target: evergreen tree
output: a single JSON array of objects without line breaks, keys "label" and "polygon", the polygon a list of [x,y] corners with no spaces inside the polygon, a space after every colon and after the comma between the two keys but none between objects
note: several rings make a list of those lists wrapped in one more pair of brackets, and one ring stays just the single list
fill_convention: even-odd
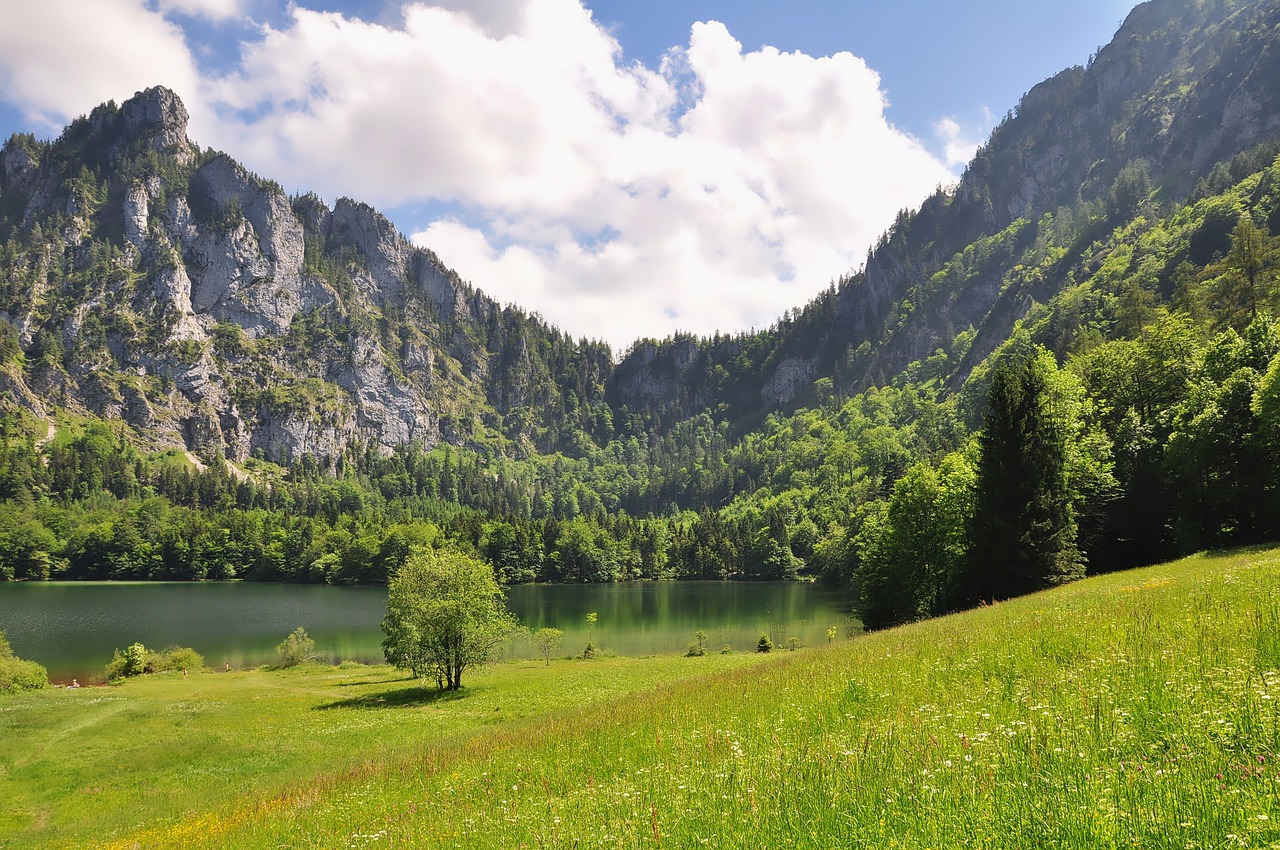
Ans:
[{"label": "evergreen tree", "polygon": [[1076,544],[1076,525],[1068,476],[1067,430],[1050,392],[1050,370],[1054,369],[1050,356],[1042,353],[999,365],[988,393],[988,410],[979,439],[980,454],[973,516],[969,528],[968,565],[963,578],[954,591],[955,602],[962,606],[985,600],[1009,598],[1080,577],[1084,571]]}]

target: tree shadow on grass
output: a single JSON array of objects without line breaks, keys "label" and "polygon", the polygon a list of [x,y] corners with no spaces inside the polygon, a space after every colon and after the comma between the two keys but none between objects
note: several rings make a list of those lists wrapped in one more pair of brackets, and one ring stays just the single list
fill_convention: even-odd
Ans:
[{"label": "tree shadow on grass", "polygon": [[1235,555],[1242,555],[1273,551],[1276,547],[1276,541],[1258,543],[1231,545],[1206,549],[1204,554],[1213,557],[1227,557]]},{"label": "tree shadow on grass", "polygon": [[380,709],[425,706],[462,698],[463,693],[437,690],[434,686],[423,687],[417,684],[406,687],[337,700],[315,706],[313,710],[326,710],[346,708],[369,709]]}]

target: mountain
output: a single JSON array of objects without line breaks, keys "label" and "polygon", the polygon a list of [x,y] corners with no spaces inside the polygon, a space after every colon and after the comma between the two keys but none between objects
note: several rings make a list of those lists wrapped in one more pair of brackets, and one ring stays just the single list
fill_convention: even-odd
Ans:
[{"label": "mountain", "polygon": [[764,332],[636,341],[617,363],[607,345],[570,337],[516,306],[498,306],[360,202],[298,196],[187,139],[185,108],[163,87],[93,110],[50,143],[17,134],[0,151],[0,578],[243,579],[383,584],[415,547],[450,543],[487,559],[504,582],[822,576],[849,589],[867,627],[912,620],[1079,576],[1220,546],[1273,541],[1280,533],[1280,280],[1280,7],[1260,0],[1153,0],[1135,8],[1114,39],[1087,63],[1035,86],[997,128],[958,182],[900,213],[863,264]]},{"label": "mountain", "polygon": [[[936,191],[914,212],[903,211],[868,256],[865,265],[765,332],[731,339],[694,340],[686,337],[637,343],[622,362],[610,387],[610,401],[668,419],[688,416],[715,400],[729,403],[728,419],[752,423],[768,410],[787,410],[821,401],[823,378],[840,394],[852,394],[886,382],[940,350],[953,359],[944,376],[954,388],[1011,333],[1015,323],[1068,284],[1069,257],[1039,280],[1012,281],[1006,275],[1037,236],[1035,227],[1045,215],[1064,212],[1090,223],[1077,237],[1084,246],[1145,210],[1183,203],[1201,180],[1237,155],[1280,137],[1280,6],[1252,0],[1152,0],[1134,7],[1112,41],[1083,66],[1067,69],[1029,91],[980,148],[955,187]],[[955,261],[972,264],[975,246],[984,246],[983,267],[957,281]]]},{"label": "mountain", "polygon": [[[861,267],[762,333],[640,340],[615,364],[607,345],[570,338],[519,307],[499,305],[405,238],[375,209],[346,198],[330,209],[313,195],[290,198],[272,181],[253,175],[227,155],[201,149],[186,136],[187,112],[173,92],[158,86],[79,118],[53,143],[14,135],[0,153],[0,318],[8,336],[0,378],[4,401],[47,418],[51,408],[129,422],[141,443],[232,458],[336,457],[349,447],[448,443],[515,457],[559,451],[578,455],[617,436],[663,433],[703,412],[748,432],[770,411],[788,411],[886,383],[918,363],[953,390],[1030,315],[1065,288],[1088,245],[1142,214],[1180,204],[1223,163],[1280,136],[1280,7],[1246,0],[1152,0],[1133,9],[1114,39],[1084,66],[1068,69],[1032,89],[991,135],[958,182],[899,215]],[[1071,242],[1038,275],[1016,275],[1050,226]]]},{"label": "mountain", "polygon": [[353,444],[508,443],[518,452],[555,450],[569,434],[594,430],[612,360],[607,345],[573,340],[517,307],[499,305],[463,282],[431,252],[413,247],[384,217],[366,205],[343,198],[331,210],[315,196],[287,197],[279,185],[252,174],[226,155],[200,149],[186,138],[187,112],[174,93],[158,86],[77,120],[52,144],[16,135],[0,151],[0,239],[4,244],[0,317],[15,337],[23,357],[9,356],[0,376],[6,397],[44,417],[50,405],[129,423],[144,442],[241,460],[255,452],[280,461],[306,454],[334,457]]}]

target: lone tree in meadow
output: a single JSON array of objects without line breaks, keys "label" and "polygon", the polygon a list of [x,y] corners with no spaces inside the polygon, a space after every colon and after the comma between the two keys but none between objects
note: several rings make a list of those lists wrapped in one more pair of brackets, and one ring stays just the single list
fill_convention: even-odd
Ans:
[{"label": "lone tree in meadow", "polygon": [[389,583],[388,610],[381,627],[386,635],[382,647],[388,662],[425,680],[434,676],[442,689],[459,690],[464,670],[490,662],[503,644],[519,625],[507,606],[490,564],[453,550],[421,550],[410,556]]},{"label": "lone tree in meadow", "polygon": [[539,628],[534,634],[533,640],[539,652],[544,658],[548,667],[550,658],[560,647],[563,640],[563,631],[559,629],[548,627]]},{"label": "lone tree in meadow", "polygon": [[309,637],[304,628],[299,626],[276,647],[279,668],[286,668],[300,665],[312,658],[315,648],[315,641]]}]

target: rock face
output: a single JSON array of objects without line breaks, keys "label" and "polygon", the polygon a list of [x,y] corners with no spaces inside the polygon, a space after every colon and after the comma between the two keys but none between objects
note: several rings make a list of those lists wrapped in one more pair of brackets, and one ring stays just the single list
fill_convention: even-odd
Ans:
[{"label": "rock face", "polygon": [[75,121],[54,144],[16,135],[0,151],[0,238],[20,238],[23,248],[0,269],[0,319],[12,326],[25,358],[0,364],[0,402],[41,412],[57,406],[125,419],[145,441],[240,459],[253,454],[284,461],[306,454],[331,458],[354,446],[390,451],[406,443],[478,443],[498,451],[573,451],[584,437],[607,441],[622,428],[664,428],[701,412],[747,427],[760,415],[875,386],[964,336],[947,380],[958,381],[1034,306],[1051,298],[1064,282],[1052,277],[1013,287],[998,273],[974,273],[950,288],[941,272],[978,239],[1008,239],[1012,257],[1046,214],[1074,205],[1104,205],[1125,169],[1144,170],[1163,201],[1180,201],[1214,164],[1280,135],[1280,8],[1257,0],[1152,0],[1135,7],[1114,40],[1084,67],[1071,68],[1033,88],[980,149],[956,187],[935,193],[915,212],[901,214],[860,268],[764,333],[640,342],[616,365],[606,346],[574,341],[517,308],[499,306],[446,268],[434,253],[411,245],[386,218],[358,200],[291,197],[226,156],[206,153],[187,139],[187,112],[173,92],[155,87]]},{"label": "rock face", "polygon": [[[922,302],[919,293],[947,261],[978,239],[1081,201],[1103,201],[1124,167],[1140,162],[1163,200],[1179,202],[1213,166],[1280,134],[1280,6],[1246,0],[1154,0],[1135,6],[1113,40],[1084,67],[1069,68],[1032,88],[980,149],[955,188],[927,198],[916,213],[901,215],[858,271],[845,275],[835,292],[822,293],[796,319],[742,342],[754,355],[744,368],[739,352],[705,339],[698,348],[707,359],[701,371],[724,370],[735,393],[723,399],[730,419],[814,402],[813,381],[832,376],[842,391],[854,393],[893,378],[907,366],[949,346],[957,335],[973,327],[977,334],[953,384],[1006,337],[1034,303],[1047,301],[1064,281],[1047,279],[1039,288],[1004,293],[999,279],[983,279],[962,290],[935,292]],[[651,347],[639,346],[621,363],[613,397],[617,404],[652,410],[654,394],[671,385],[670,365],[686,341],[675,339]],[[667,400],[669,416],[695,414],[678,393]],[[646,377],[644,363],[655,364],[659,370]]]},{"label": "rock face", "polygon": [[[226,155],[204,155],[186,138],[187,112],[175,93],[157,86],[119,105],[105,104],[74,124],[52,145],[17,136],[0,151],[0,204],[40,242],[24,266],[0,270],[32,280],[28,293],[2,306],[0,319],[14,325],[33,365],[2,372],[0,402],[47,413],[41,400],[128,422],[146,442],[241,460],[254,453],[282,462],[305,454],[333,458],[355,444],[390,451],[401,444],[472,440],[482,410],[491,418],[538,399],[555,403],[559,392],[538,355],[514,361],[511,372],[494,377],[489,363],[504,350],[542,352],[565,344],[553,330],[517,311],[504,310],[466,285],[432,253],[410,245],[387,219],[365,204],[341,198],[332,210],[313,195],[290,199],[276,184],[259,179]],[[75,293],[54,277],[63,256],[71,258]],[[85,183],[85,164],[102,173],[101,183]],[[542,424],[519,419],[528,430]]]}]

